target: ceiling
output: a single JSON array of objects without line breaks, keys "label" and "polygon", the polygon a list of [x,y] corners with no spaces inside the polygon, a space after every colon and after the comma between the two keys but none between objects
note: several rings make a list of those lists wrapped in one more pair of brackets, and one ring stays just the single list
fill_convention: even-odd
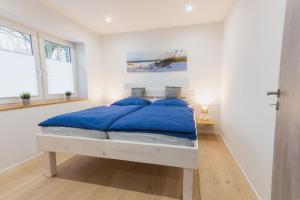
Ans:
[{"label": "ceiling", "polygon": [[[228,13],[234,0],[41,0],[43,3],[62,14],[79,23],[83,26],[91,30],[100,34],[106,34],[144,30],[173,27],[203,23],[222,21],[224,20]],[[189,3],[193,5],[193,10],[190,14],[185,11],[185,5]],[[108,24],[104,20],[107,15],[110,15],[112,19],[112,23]]]}]

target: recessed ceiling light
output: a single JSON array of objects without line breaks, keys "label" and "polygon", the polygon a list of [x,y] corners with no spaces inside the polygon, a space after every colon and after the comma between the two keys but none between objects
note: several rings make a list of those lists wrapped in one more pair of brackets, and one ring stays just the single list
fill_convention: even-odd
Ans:
[{"label": "recessed ceiling light", "polygon": [[189,4],[186,4],[185,7],[185,11],[190,12],[194,11],[193,10],[193,5]]},{"label": "recessed ceiling light", "polygon": [[108,25],[109,24],[112,22],[112,17],[110,16],[105,16],[105,21]]}]

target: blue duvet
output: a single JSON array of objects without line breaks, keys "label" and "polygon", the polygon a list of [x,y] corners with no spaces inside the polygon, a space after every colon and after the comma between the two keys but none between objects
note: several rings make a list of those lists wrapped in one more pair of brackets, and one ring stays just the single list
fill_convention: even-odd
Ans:
[{"label": "blue duvet", "polygon": [[112,123],[108,130],[111,131],[139,132],[157,133],[172,136],[178,137],[187,138],[194,140],[196,139],[196,132],[192,109],[188,107],[167,106],[161,105],[150,105],[144,107],[121,118]]},{"label": "blue duvet", "polygon": [[107,131],[111,124],[118,119],[124,116],[141,108],[142,106],[135,105],[123,106],[119,106],[113,105],[111,106],[101,106],[81,111],[60,115],[49,119],[40,123],[39,126],[43,126],[46,127],[50,126],[65,127],[69,127],[85,129],[96,130]]}]

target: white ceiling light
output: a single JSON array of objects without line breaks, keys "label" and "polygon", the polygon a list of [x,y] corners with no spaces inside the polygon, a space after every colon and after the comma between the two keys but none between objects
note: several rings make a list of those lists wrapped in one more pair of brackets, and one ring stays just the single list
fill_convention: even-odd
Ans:
[{"label": "white ceiling light", "polygon": [[190,12],[194,11],[193,10],[193,5],[189,4],[186,4],[185,7],[185,11]]},{"label": "white ceiling light", "polygon": [[108,25],[109,24],[112,22],[112,17],[110,16],[105,16],[105,21]]}]

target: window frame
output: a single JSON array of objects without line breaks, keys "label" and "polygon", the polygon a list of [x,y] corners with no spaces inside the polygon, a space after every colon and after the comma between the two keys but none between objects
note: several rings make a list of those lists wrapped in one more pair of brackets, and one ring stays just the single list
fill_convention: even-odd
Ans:
[{"label": "window frame", "polygon": [[[28,34],[31,36],[32,57],[33,55],[35,62],[36,76],[37,90],[38,94],[34,96],[30,97],[32,101],[43,100],[44,97],[43,92],[43,86],[41,66],[40,57],[40,53],[38,41],[38,35],[37,31],[34,30],[25,26],[19,24],[5,18],[1,17],[0,18],[0,25],[6,28],[12,29],[16,31]],[[4,104],[15,103],[21,101],[21,98],[18,96],[14,97],[1,97],[0,100],[0,104]],[[5,50],[0,50],[1,51],[7,51]]]},{"label": "window frame", "polygon": [[43,95],[45,99],[54,99],[65,98],[65,94],[48,94],[48,86],[47,73],[46,58],[44,45],[44,41],[46,40],[50,42],[56,43],[60,45],[65,46],[70,48],[70,52],[72,67],[73,77],[74,93],[72,93],[72,97],[78,97],[78,72],[76,60],[76,56],[75,47],[73,43],[69,42],[47,34],[41,33],[38,34],[39,44],[40,53],[41,67],[43,76]]}]

